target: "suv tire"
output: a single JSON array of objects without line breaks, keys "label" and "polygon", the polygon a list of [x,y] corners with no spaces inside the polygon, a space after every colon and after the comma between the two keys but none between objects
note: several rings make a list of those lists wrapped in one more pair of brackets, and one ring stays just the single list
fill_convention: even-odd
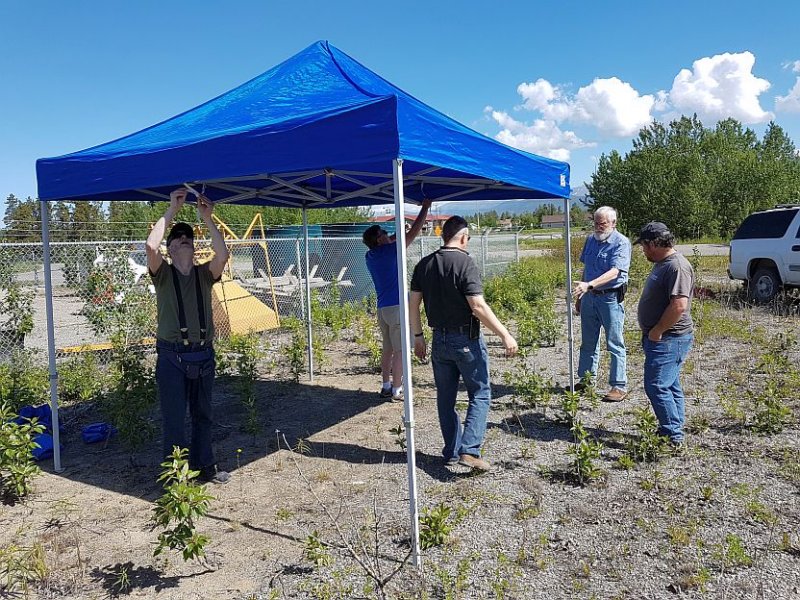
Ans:
[{"label": "suv tire", "polygon": [[748,296],[750,300],[758,304],[764,304],[770,301],[777,295],[780,290],[781,284],[779,273],[773,267],[760,267],[756,271],[748,283]]}]

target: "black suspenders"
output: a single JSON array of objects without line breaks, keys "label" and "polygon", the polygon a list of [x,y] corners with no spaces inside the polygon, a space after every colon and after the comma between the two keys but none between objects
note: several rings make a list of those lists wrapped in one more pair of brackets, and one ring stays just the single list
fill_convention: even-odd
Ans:
[{"label": "black suspenders", "polygon": [[[184,346],[189,345],[188,330],[185,311],[178,274],[177,270],[174,265],[170,265],[173,278],[173,284],[175,289],[177,300],[180,331]],[[206,318],[202,292],[199,280],[199,272],[197,266],[193,266],[197,305],[199,313],[200,335],[200,345],[205,345],[206,339]]]}]

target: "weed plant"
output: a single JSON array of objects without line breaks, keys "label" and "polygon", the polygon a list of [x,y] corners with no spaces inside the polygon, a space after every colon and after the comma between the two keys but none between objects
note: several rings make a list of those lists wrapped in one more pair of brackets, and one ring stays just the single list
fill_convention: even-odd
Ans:
[{"label": "weed plant", "polygon": [[592,438],[585,429],[581,421],[576,420],[571,429],[574,441],[574,443],[568,448],[568,452],[573,458],[571,473],[582,487],[587,483],[597,479],[602,475],[602,470],[596,465],[594,461],[600,458],[603,447],[602,443]]},{"label": "weed plant", "polygon": [[315,530],[306,537],[303,554],[304,558],[315,565],[317,568],[331,566],[334,561],[332,556],[328,550],[327,546],[320,540],[319,533]]},{"label": "weed plant", "polygon": [[363,311],[357,315],[355,322],[356,333],[355,340],[357,344],[366,349],[368,357],[368,365],[371,370],[375,372],[381,372],[382,345],[375,320],[375,317]]},{"label": "weed plant", "polygon": [[519,356],[511,370],[505,371],[502,375],[503,382],[513,389],[512,400],[524,407],[535,410],[539,407],[546,408],[550,399],[550,391],[553,385],[552,380],[533,370],[527,364],[524,354]]},{"label": "weed plant", "polygon": [[634,420],[634,426],[636,430],[636,435],[630,438],[626,444],[626,454],[631,461],[637,463],[657,461],[665,449],[667,442],[666,438],[658,434],[658,422],[656,417],[648,407],[641,407],[633,410]]},{"label": "weed plant", "polygon": [[107,384],[105,372],[98,363],[96,355],[90,352],[84,352],[79,355],[62,362],[58,369],[59,374],[58,378],[59,398],[61,403],[75,403],[94,402],[101,398]]},{"label": "weed plant", "polygon": [[22,546],[13,543],[0,548],[0,597],[16,598],[21,597],[28,598],[31,586],[43,582],[49,573],[44,547],[41,543],[36,543],[31,546]]},{"label": "weed plant", "polygon": [[517,340],[520,346],[554,346],[560,332],[560,322],[556,316],[554,305],[556,286],[563,286],[566,278],[563,269],[563,264],[547,256],[547,258],[525,259],[513,264],[502,274],[494,276],[485,283],[484,288],[487,301],[491,304],[502,319],[510,317],[517,323]]},{"label": "weed plant", "polygon": [[112,339],[111,370],[112,383],[108,392],[101,400],[101,409],[114,426],[118,429],[120,438],[126,445],[133,449],[138,449],[154,437],[155,428],[149,415],[155,403],[156,393],[153,371],[144,361],[139,351],[128,344],[124,334],[118,332]]},{"label": "weed plant", "polygon": [[574,392],[566,389],[562,394],[560,400],[560,407],[561,413],[559,416],[560,421],[571,427],[575,424],[577,415],[580,407],[581,396],[581,392]]},{"label": "weed plant", "polygon": [[0,328],[3,332],[5,337],[17,343],[21,342],[24,336],[32,332],[34,325],[34,312],[33,308],[34,292],[26,289],[20,284],[9,278],[0,283],[0,313],[5,319]]},{"label": "weed plant", "polygon": [[161,464],[163,471],[157,480],[163,483],[164,493],[156,502],[153,512],[154,527],[165,528],[160,534],[153,555],[157,556],[167,549],[179,550],[184,561],[203,558],[205,554],[205,547],[209,541],[208,536],[196,532],[196,521],[207,514],[212,496],[207,493],[205,486],[197,485],[194,481],[200,472],[190,470],[187,459],[188,450],[176,447],[171,456]]},{"label": "weed plant", "polygon": [[451,519],[452,509],[443,503],[441,503],[434,507],[424,509],[423,513],[420,517],[420,542],[422,550],[429,549],[433,547],[440,546],[446,542],[448,537],[455,527]]},{"label": "weed plant", "polygon": [[40,446],[33,439],[38,434],[44,432],[45,427],[35,418],[19,424],[13,421],[17,416],[11,409],[9,403],[1,403],[0,408],[0,495],[4,501],[9,502],[18,500],[28,495],[32,489],[32,483],[35,477],[40,474],[40,470],[33,460],[32,451]]},{"label": "weed plant", "polygon": [[340,288],[335,282],[321,291],[313,290],[311,294],[311,313],[313,322],[318,325],[324,325],[330,329],[333,340],[339,340],[342,331],[350,325],[358,309],[354,303],[342,302]]},{"label": "weed plant", "polygon": [[37,405],[47,401],[49,397],[49,376],[48,369],[35,361],[37,351],[24,349],[13,350],[9,361],[0,363],[0,403],[7,403],[12,411],[17,411],[21,407],[27,405]]},{"label": "weed plant", "polygon": [[[288,318],[283,320],[283,325],[290,333],[290,341],[288,345],[285,349],[287,358],[289,363],[289,369],[294,381],[299,382],[301,376],[307,372],[307,352],[308,346],[306,325],[301,321],[294,318]],[[312,353],[315,365],[320,366],[325,362],[325,356],[322,341],[319,335],[313,336]]]},{"label": "weed plant", "polygon": [[243,430],[254,435],[260,431],[259,417],[255,389],[255,384],[258,377],[258,366],[265,353],[260,343],[260,337],[253,332],[246,334],[232,334],[226,342],[223,348],[218,348],[217,354],[222,360],[224,371],[236,373],[235,382],[242,404],[245,409],[245,421],[243,425]]}]

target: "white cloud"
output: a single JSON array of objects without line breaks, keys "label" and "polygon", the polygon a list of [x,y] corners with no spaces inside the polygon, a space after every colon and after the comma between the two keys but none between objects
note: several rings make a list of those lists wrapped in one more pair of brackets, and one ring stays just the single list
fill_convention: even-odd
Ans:
[{"label": "white cloud", "polygon": [[789,61],[783,64],[783,68],[786,69],[790,69],[794,72],[800,73],[800,60],[796,60],[798,61]]},{"label": "white cloud", "polygon": [[589,85],[580,88],[575,96],[569,96],[562,88],[542,79],[529,83],[520,84],[517,89],[523,100],[522,108],[541,112],[544,119],[559,123],[564,122],[585,123],[593,125],[602,133],[614,136],[626,136],[634,134],[651,121],[651,110],[655,104],[655,98],[650,95],[641,96],[631,85],[615,77],[605,79],[597,78]]},{"label": "white cloud", "polygon": [[776,111],[785,112],[800,112],[800,77],[798,77],[793,88],[784,96],[776,96],[775,101],[775,107]]},{"label": "white cloud", "polygon": [[494,137],[499,141],[513,147],[563,161],[569,160],[571,151],[575,149],[594,146],[595,144],[580,139],[574,132],[561,130],[553,120],[538,119],[529,124],[515,119],[503,111],[498,111],[486,106],[485,112],[500,126],[502,130]]},{"label": "white cloud", "polygon": [[753,75],[752,70],[755,63],[755,56],[750,52],[746,51],[741,53],[726,53],[696,60],[692,66],[692,70],[682,69],[675,78],[669,96],[670,104],[684,114],[696,113],[704,121],[714,121],[731,117],[741,121],[746,124],[764,122],[772,118],[772,113],[763,110],[760,105],[759,96],[770,88],[770,83]]}]

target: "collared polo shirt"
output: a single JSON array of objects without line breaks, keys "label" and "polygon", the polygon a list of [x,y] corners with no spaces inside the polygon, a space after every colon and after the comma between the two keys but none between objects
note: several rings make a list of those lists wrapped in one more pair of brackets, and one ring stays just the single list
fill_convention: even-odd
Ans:
[{"label": "collared polo shirt", "polygon": [[618,287],[628,282],[631,257],[631,243],[627,237],[615,230],[605,241],[598,241],[592,234],[588,237],[584,245],[580,258],[584,266],[584,274],[583,281],[591,281],[613,268],[617,268],[620,272],[616,278],[597,289],[608,289]]}]

